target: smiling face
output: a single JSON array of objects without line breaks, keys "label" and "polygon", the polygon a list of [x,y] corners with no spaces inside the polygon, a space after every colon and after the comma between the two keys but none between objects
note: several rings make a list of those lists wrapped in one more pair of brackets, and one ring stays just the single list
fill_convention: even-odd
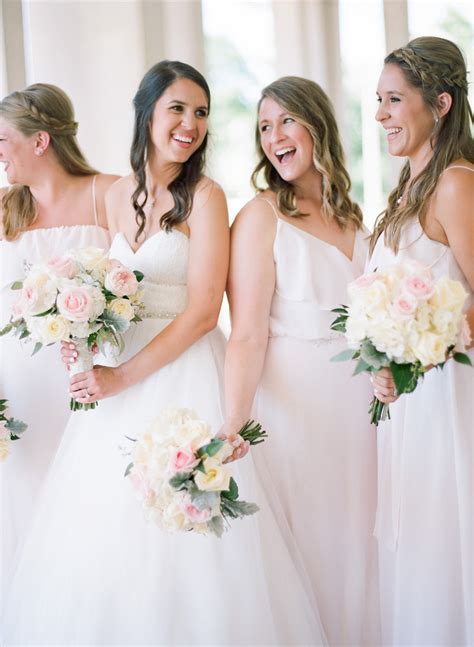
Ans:
[{"label": "smiling face", "polygon": [[316,173],[313,161],[313,141],[307,128],[295,120],[286,110],[270,97],[265,97],[261,103],[259,111],[259,129],[261,146],[266,156],[283,180],[290,183],[301,181],[308,175],[312,175]]},{"label": "smiling face", "polygon": [[430,143],[435,127],[435,118],[432,111],[427,106],[420,91],[409,83],[399,66],[395,64],[386,64],[380,77],[377,90],[377,97],[380,104],[375,117],[386,131],[389,151],[391,155],[407,157],[412,160],[426,156],[432,152]]},{"label": "smiling face", "polygon": [[160,162],[185,163],[203,142],[207,132],[208,110],[208,101],[205,91],[197,84],[187,78],[179,78],[170,85],[156,102],[149,127],[151,144],[150,151],[150,156]]},{"label": "smiling face", "polygon": [[10,184],[16,183],[28,185],[35,159],[35,137],[28,137],[24,135],[18,130],[6,119],[0,117],[0,162],[4,164],[7,179]]}]

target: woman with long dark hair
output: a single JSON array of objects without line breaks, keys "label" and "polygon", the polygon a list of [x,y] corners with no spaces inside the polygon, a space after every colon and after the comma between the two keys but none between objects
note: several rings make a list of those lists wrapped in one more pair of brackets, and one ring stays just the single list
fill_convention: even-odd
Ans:
[{"label": "woman with long dark hair", "polygon": [[133,173],[116,184],[107,196],[107,211],[113,238],[110,255],[145,274],[142,298],[146,307],[146,318],[127,334],[125,352],[115,367],[100,365],[71,379],[71,392],[81,402],[101,401],[97,410],[75,413],[69,424],[16,572],[4,621],[7,643],[78,645],[264,645],[323,644],[323,638],[309,588],[305,584],[282,518],[281,528],[257,482],[250,458],[235,463],[234,473],[247,498],[259,502],[261,512],[235,524],[220,540],[192,532],[169,535],[143,519],[143,512],[123,474],[126,463],[117,448],[146,428],[162,409],[171,405],[193,409],[217,432],[222,425],[222,385],[224,338],[216,326],[227,275],[229,239],[226,203],[222,189],[203,174],[210,98],[207,82],[197,70],[183,63],[163,61],[146,73],[135,98],[135,131],[131,157]]},{"label": "woman with long dark hair", "polygon": [[[379,449],[379,492],[376,532],[379,542],[381,577],[383,643],[397,645],[472,645],[473,637],[473,412],[474,370],[448,358],[443,370],[428,370],[413,394],[397,397],[390,369],[384,369],[374,379],[375,394],[382,401],[390,404],[391,419],[380,423],[377,434]],[[474,145],[471,133],[472,113],[469,105],[466,67],[461,50],[449,40],[433,37],[420,37],[386,56],[377,90],[379,105],[376,117],[385,130],[390,154],[407,158],[396,187],[390,194],[387,207],[377,221],[371,243],[370,269],[381,268],[411,258],[430,268],[435,278],[446,276],[461,283],[467,295],[466,314],[470,328],[474,332],[474,227],[473,210],[474,188]],[[469,354],[474,364],[472,344]]]}]

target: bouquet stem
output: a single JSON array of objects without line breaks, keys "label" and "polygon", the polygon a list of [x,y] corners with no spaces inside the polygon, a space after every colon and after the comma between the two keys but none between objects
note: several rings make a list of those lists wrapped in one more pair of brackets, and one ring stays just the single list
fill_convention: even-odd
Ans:
[{"label": "bouquet stem", "polygon": [[[78,355],[75,362],[70,365],[70,376],[87,371],[92,370],[93,366],[93,353],[88,346],[87,339],[83,338],[77,338],[73,337],[72,340],[76,347]],[[98,402],[86,403],[79,403],[73,398],[70,399],[70,408],[72,411],[83,410],[89,410],[94,409],[98,406]]]},{"label": "bouquet stem", "polygon": [[371,424],[378,425],[380,421],[383,421],[390,418],[389,405],[380,401],[374,396],[371,402],[368,412],[370,414],[371,418],[370,417]]}]

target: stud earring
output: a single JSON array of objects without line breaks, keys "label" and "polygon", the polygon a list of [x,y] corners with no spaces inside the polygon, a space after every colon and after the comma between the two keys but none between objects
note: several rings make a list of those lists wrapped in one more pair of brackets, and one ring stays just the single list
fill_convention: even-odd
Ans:
[{"label": "stud earring", "polygon": [[35,152],[37,156],[39,156],[43,155],[44,151],[43,149],[37,149]]}]

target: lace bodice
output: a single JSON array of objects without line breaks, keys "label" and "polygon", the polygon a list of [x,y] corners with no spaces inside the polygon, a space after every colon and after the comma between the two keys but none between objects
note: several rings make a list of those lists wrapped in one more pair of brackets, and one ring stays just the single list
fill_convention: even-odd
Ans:
[{"label": "lace bodice", "polygon": [[187,236],[178,230],[167,231],[161,230],[151,236],[134,253],[122,231],[117,233],[113,240],[110,250],[110,258],[115,258],[132,270],[142,271],[145,277],[141,285],[142,291],[142,298],[145,308],[145,317],[154,318],[173,318],[184,310],[187,304],[187,275],[189,244],[189,240]]}]

